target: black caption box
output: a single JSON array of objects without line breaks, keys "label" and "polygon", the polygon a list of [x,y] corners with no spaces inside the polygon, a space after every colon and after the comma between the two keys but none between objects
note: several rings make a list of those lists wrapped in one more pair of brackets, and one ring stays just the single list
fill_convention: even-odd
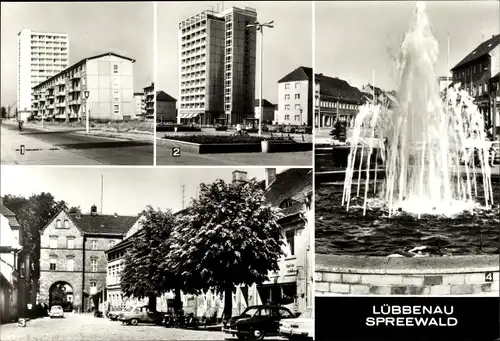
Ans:
[{"label": "black caption box", "polygon": [[345,296],[343,297],[315,297],[315,340],[324,341],[390,341],[394,340],[431,341],[487,341],[500,340],[500,297],[428,297],[424,296],[412,297],[365,297]]}]

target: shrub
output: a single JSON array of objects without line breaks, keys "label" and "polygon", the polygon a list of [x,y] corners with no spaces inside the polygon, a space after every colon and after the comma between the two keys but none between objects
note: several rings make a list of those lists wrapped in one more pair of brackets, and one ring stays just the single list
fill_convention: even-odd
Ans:
[{"label": "shrub", "polygon": [[278,137],[276,138],[266,138],[255,136],[242,136],[220,135],[187,135],[181,136],[169,135],[165,134],[164,138],[174,140],[202,144],[234,144],[239,143],[254,144],[258,144],[263,140],[267,140],[271,143],[298,143],[291,139]]}]

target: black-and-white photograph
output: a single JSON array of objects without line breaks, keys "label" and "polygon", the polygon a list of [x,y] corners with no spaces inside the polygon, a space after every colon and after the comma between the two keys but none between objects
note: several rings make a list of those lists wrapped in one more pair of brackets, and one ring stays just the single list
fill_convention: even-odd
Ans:
[{"label": "black-and-white photograph", "polygon": [[486,1],[386,2],[316,2],[316,77],[315,146],[315,204],[316,295],[426,295],[499,296],[499,216],[500,212],[499,153],[499,76],[500,66],[499,3]]},{"label": "black-and-white photograph", "polygon": [[312,166],[312,19],[312,2],[243,2],[233,1],[215,2],[200,1],[196,2],[157,2],[157,74],[156,161],[158,165],[279,165]]},{"label": "black-and-white photograph", "polygon": [[1,304],[1,340],[225,340],[250,339],[283,340],[283,335],[313,338],[313,256],[312,231],[314,215],[312,210],[313,190],[311,168],[143,168],[93,167],[79,168],[2,166],[1,181]]},{"label": "black-and-white photograph", "polygon": [[12,165],[154,165],[154,102],[153,65],[154,8],[152,2],[41,2],[2,2],[1,7],[1,136],[1,163]]}]

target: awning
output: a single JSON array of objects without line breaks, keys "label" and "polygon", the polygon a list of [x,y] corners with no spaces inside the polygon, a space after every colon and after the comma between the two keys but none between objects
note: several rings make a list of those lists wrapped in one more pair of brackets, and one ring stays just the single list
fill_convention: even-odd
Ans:
[{"label": "awning", "polygon": [[181,120],[182,118],[186,118],[190,115],[188,114],[181,114],[180,116]]}]

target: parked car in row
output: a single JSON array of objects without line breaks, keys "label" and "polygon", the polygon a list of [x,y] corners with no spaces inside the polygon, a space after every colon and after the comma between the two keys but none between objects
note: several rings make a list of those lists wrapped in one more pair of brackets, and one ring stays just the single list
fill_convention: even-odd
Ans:
[{"label": "parked car in row", "polygon": [[282,319],[279,324],[279,329],[280,335],[284,336],[290,339],[297,340],[314,340],[314,311],[312,307],[308,307],[305,311],[296,318],[286,319]]},{"label": "parked car in row", "polygon": [[223,330],[224,332],[235,336],[239,339],[261,340],[266,336],[279,336],[279,322],[283,319],[290,319],[295,318],[295,315],[287,308],[277,305],[259,305],[257,306],[251,306],[245,309],[241,315],[233,317],[228,321],[225,320]]},{"label": "parked car in row", "polygon": [[64,312],[62,306],[58,305],[53,305],[55,306],[52,306],[49,312],[50,319],[51,318],[64,318]]},{"label": "parked car in row", "polygon": [[123,324],[134,325],[134,326],[140,323],[154,323],[161,326],[163,320],[164,314],[160,312],[152,311],[146,306],[138,306],[128,311],[124,311],[119,315],[118,320],[122,322]]}]

